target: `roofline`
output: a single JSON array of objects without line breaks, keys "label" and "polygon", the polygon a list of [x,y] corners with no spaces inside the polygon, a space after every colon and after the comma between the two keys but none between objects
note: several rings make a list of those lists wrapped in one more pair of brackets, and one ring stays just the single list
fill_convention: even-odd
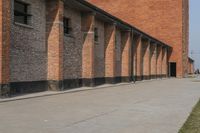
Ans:
[{"label": "roofline", "polygon": [[109,18],[113,21],[119,23],[123,25],[125,25],[129,27],[131,31],[133,31],[137,34],[141,35],[146,38],[150,39],[151,41],[166,47],[168,48],[172,48],[172,47],[163,42],[159,40],[154,37],[151,36],[135,27],[126,22],[125,22],[122,20],[110,14],[94,5],[84,0],[73,0],[76,1],[83,5],[88,7],[89,8],[93,11],[95,12],[99,12],[103,15]]}]

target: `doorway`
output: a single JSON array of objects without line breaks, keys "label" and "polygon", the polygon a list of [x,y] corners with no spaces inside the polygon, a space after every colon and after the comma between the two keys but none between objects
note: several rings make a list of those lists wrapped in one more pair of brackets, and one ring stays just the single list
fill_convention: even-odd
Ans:
[{"label": "doorway", "polygon": [[169,73],[170,71],[169,76],[172,77],[176,77],[176,71],[177,73],[176,67],[176,63],[174,62],[172,62],[168,65],[170,66],[169,70],[170,68]]}]

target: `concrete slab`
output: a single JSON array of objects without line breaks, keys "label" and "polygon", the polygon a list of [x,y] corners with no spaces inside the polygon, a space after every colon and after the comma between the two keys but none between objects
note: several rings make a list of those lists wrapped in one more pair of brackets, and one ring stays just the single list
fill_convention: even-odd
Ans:
[{"label": "concrete slab", "polygon": [[188,117],[192,109],[200,97],[200,82],[193,82],[193,79],[171,79],[167,80],[159,80],[151,82],[139,83],[106,88],[83,91],[75,93],[65,93],[61,95],[56,95],[45,97],[40,97],[32,99],[0,103],[0,132],[5,133],[177,133],[179,129]]}]

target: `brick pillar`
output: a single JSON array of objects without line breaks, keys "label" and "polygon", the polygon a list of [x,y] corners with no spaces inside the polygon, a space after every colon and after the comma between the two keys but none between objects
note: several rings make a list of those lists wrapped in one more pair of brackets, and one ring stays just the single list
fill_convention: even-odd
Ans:
[{"label": "brick pillar", "polygon": [[11,5],[10,0],[0,0],[0,36],[0,54],[1,52],[0,59],[0,97],[5,97],[9,96],[10,92],[9,81],[10,83],[10,68],[9,64],[10,58],[10,47],[11,23]]},{"label": "brick pillar", "polygon": [[133,40],[134,42],[134,69],[135,79],[136,81],[140,81],[142,79],[141,75],[142,77],[142,43],[141,36],[134,36]]},{"label": "brick pillar", "polygon": [[162,46],[158,45],[157,46],[157,78],[161,78],[162,72]]},{"label": "brick pillar", "polygon": [[131,78],[131,41],[132,43],[131,38],[131,32],[129,31],[125,31],[127,32],[123,32],[122,35],[122,67],[121,74],[123,83],[124,82],[130,82]]},{"label": "brick pillar", "polygon": [[156,78],[156,74],[157,62],[157,53],[156,44],[151,44],[151,79],[155,79]]},{"label": "brick pillar", "polygon": [[106,83],[115,83],[115,79],[116,75],[115,73],[116,67],[116,25],[114,24],[105,24],[105,75]]},{"label": "brick pillar", "polygon": [[148,40],[144,40],[143,43],[143,47],[142,45],[143,49],[142,51],[143,53],[143,79],[146,80],[150,79],[150,41]]},{"label": "brick pillar", "polygon": [[162,77],[167,77],[167,68],[168,70],[167,65],[167,48],[163,47],[162,50],[162,56],[163,54],[162,61]]},{"label": "brick pillar", "polygon": [[82,25],[83,41],[82,58],[82,72],[83,86],[94,86],[94,34],[95,18],[95,14],[93,13],[84,13],[86,14],[82,14]]},{"label": "brick pillar", "polygon": [[62,0],[48,0],[46,3],[46,22],[47,20],[46,29],[47,38],[48,52],[47,50],[48,56],[48,61],[47,65],[48,69],[47,78],[49,82],[48,83],[48,89],[51,90],[62,90],[63,88],[63,47],[64,43],[63,36],[64,38],[63,23],[64,4]]}]

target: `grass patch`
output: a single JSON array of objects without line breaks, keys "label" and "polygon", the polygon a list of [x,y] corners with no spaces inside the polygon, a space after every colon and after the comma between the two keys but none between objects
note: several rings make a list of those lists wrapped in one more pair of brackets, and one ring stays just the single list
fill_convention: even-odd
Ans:
[{"label": "grass patch", "polygon": [[183,126],[180,130],[179,133],[200,133],[200,99],[199,101],[195,107],[194,108],[192,112],[187,120]]}]

